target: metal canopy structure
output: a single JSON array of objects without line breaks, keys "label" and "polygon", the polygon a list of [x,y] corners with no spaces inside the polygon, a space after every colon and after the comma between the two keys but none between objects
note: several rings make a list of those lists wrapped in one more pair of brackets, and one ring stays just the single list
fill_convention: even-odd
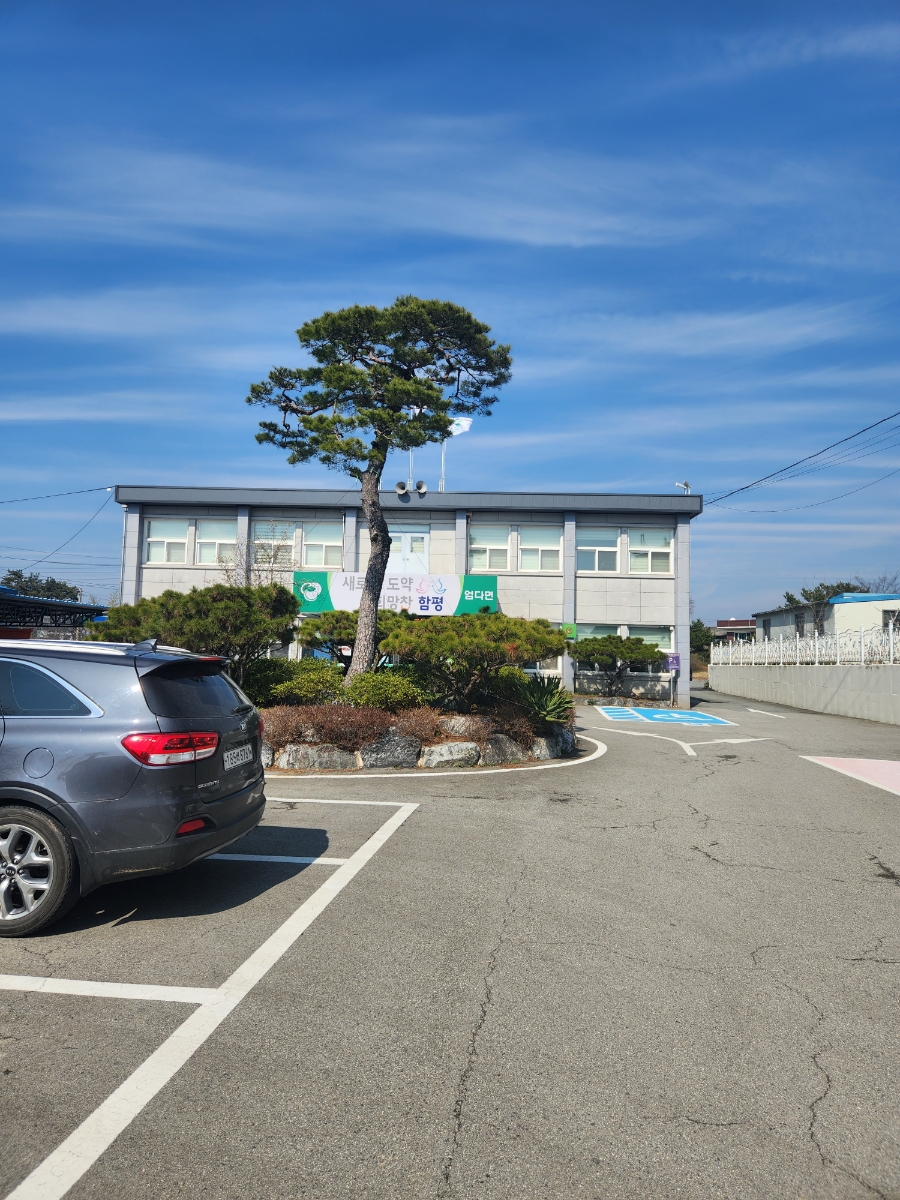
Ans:
[{"label": "metal canopy structure", "polygon": [[69,601],[22,595],[7,587],[0,587],[0,638],[4,629],[38,629],[43,628],[66,629],[78,629],[107,612],[107,606],[88,604],[77,601]]}]

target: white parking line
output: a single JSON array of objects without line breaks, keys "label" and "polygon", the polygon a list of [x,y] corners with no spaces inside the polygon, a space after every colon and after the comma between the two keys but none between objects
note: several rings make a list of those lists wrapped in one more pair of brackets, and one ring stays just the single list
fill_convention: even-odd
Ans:
[{"label": "white parking line", "polygon": [[280,926],[209,998],[84,1121],[8,1195],[7,1200],[60,1200],[203,1044],[274,965],[418,807],[415,803],[398,805],[398,810]]},{"label": "white parking line", "polygon": [[202,1004],[216,996],[216,989],[104,982],[43,977],[8,975],[0,975],[0,990],[49,993],[137,1000],[163,1001],[193,1004]]},{"label": "white parking line", "polygon": [[748,707],[747,711],[760,714],[761,715],[765,715],[779,719],[787,719],[786,715],[782,714],[776,714],[763,710],[759,710]]},{"label": "white parking line", "polygon": [[692,746],[715,744],[737,744],[767,740],[773,740],[768,738],[733,738],[713,739],[701,742],[687,743],[678,739],[653,733],[631,730],[612,729],[603,731],[630,736],[651,737],[672,742],[680,746],[688,756],[698,757]]},{"label": "white parking line", "polygon": [[322,865],[329,866],[342,866],[348,861],[343,858],[332,858],[321,856],[286,856],[228,853],[210,855],[205,861],[239,861],[260,862],[282,864]]}]

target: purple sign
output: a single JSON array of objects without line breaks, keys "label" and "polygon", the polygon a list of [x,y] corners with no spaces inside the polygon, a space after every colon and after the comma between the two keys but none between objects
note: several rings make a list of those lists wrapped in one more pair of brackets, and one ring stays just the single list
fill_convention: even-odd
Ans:
[{"label": "purple sign", "polygon": [[670,654],[666,655],[665,665],[667,671],[675,671],[680,670],[680,654]]}]

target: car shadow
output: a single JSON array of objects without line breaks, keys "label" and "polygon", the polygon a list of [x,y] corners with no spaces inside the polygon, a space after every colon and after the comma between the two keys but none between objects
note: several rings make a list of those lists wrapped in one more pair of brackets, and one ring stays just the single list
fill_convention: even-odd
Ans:
[{"label": "car shadow", "polygon": [[[59,937],[96,928],[207,915],[229,911],[250,902],[285,880],[309,869],[309,864],[289,863],[256,863],[239,860],[229,863],[220,859],[208,859],[170,873],[108,884],[80,899],[63,919],[47,928],[46,935]],[[329,838],[326,830],[286,827],[265,827],[256,829],[223,852],[301,857],[316,857],[327,853]],[[33,936],[42,937],[42,931]]]}]

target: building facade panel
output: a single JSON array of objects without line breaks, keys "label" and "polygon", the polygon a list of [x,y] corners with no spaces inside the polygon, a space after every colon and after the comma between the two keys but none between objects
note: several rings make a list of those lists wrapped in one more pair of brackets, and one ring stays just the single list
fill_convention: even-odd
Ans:
[{"label": "building facade panel", "polygon": [[[576,626],[579,636],[597,636],[609,632],[642,636],[687,658],[689,652],[690,520],[702,511],[702,497],[688,496],[492,493],[446,493],[402,496],[388,491],[381,498],[393,539],[392,557],[413,573],[496,575],[500,609],[506,614]],[[171,588],[182,591],[248,576],[258,583],[274,577],[291,587],[294,570],[319,569],[364,572],[369,558],[369,538],[357,491],[350,489],[278,489],[119,487],[116,494],[125,509],[121,594],[126,604]],[[687,670],[678,682],[679,704],[689,705]],[[564,660],[563,677],[571,680],[570,664]]]}]

